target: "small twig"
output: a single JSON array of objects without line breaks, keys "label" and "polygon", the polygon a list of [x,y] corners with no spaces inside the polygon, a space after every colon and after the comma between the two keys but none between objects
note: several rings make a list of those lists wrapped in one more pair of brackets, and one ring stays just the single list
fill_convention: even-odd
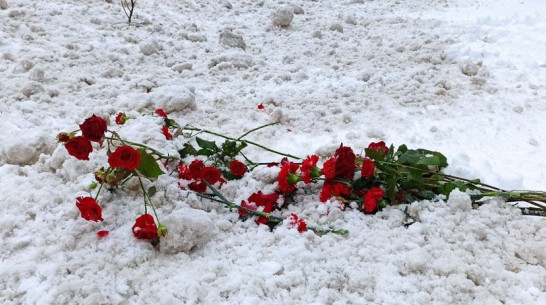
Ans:
[{"label": "small twig", "polygon": [[121,5],[124,12],[128,19],[128,24],[131,25],[132,18],[134,10],[137,0],[121,0]]}]

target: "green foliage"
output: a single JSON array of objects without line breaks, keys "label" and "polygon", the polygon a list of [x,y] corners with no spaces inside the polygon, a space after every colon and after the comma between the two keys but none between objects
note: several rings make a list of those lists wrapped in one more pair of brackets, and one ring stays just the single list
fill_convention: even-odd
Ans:
[{"label": "green foliage", "polygon": [[155,158],[151,155],[144,149],[137,149],[140,155],[141,159],[141,161],[137,169],[144,176],[148,178],[152,179],[156,178],[164,173],[160,168]]}]

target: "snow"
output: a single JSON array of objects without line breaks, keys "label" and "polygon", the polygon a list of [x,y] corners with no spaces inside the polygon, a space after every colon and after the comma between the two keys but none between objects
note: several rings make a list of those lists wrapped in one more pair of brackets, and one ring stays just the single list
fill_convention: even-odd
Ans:
[{"label": "snow", "polygon": [[[546,57],[546,7],[542,0],[355,1],[347,0],[315,1],[232,0],[138,1],[132,26],[128,26],[120,5],[115,1],[56,1],[0,0],[0,184],[1,204],[0,303],[5,304],[272,304],[546,304],[546,219],[521,215],[520,211],[494,199],[478,209],[471,209],[467,194],[455,193],[446,201],[414,202],[407,209],[415,223],[406,228],[404,206],[388,208],[373,216],[318,203],[317,187],[299,190],[291,210],[313,225],[349,229],[350,236],[302,234],[284,225],[272,231],[251,222],[236,222],[238,214],[179,190],[173,177],[160,177],[153,199],[171,232],[159,251],[132,236],[131,225],[143,211],[138,186],[130,183],[124,191],[101,192],[104,223],[85,222],[75,206],[75,197],[88,195],[92,172],[107,163],[104,151],[94,150],[88,162],[72,159],[54,137],[61,131],[72,131],[93,113],[107,119],[111,127],[119,110],[138,118],[118,129],[122,136],[174,154],[179,142],[167,142],[160,132],[161,119],[145,115],[162,106],[180,125],[189,124],[235,136],[274,120],[282,123],[253,133],[248,138],[274,149],[303,157],[315,153],[322,157],[331,154],[342,143],[359,151],[375,140],[441,151],[448,157],[450,174],[481,179],[490,184],[509,189],[546,189]],[[258,190],[273,191],[274,169],[262,168],[221,189],[227,197],[239,202]],[[286,27],[275,26],[274,13],[289,7],[301,7]],[[250,147],[247,155],[259,162],[277,161],[279,157]],[[229,43],[220,41],[222,33],[231,33]],[[95,235],[100,229],[111,233],[102,239]]]}]

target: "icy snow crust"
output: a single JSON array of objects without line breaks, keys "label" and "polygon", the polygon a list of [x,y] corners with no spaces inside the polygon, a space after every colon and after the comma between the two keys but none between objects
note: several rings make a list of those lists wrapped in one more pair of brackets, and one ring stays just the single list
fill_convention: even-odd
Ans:
[{"label": "icy snow crust", "polygon": [[[272,232],[251,222],[236,222],[236,213],[179,191],[174,178],[162,177],[156,183],[158,192],[153,198],[170,233],[159,251],[130,234],[134,219],[143,212],[136,182],[125,189],[101,194],[104,223],[91,223],[80,218],[74,198],[87,194],[93,171],[106,164],[104,152],[92,153],[89,163],[73,159],[53,139],[59,131],[72,131],[92,113],[112,120],[119,110],[136,117],[162,107],[181,124],[189,123],[235,136],[259,125],[278,120],[282,125],[254,132],[249,138],[276,149],[301,156],[314,153],[327,157],[342,142],[359,152],[373,140],[443,151],[451,162],[450,172],[510,189],[546,189],[546,33],[546,9],[542,0],[374,1],[342,0],[320,1],[138,1],[133,26],[128,27],[118,2],[64,0],[46,1],[0,0],[0,188],[2,212],[0,216],[0,303],[8,304],[546,304],[546,219],[522,216],[519,210],[494,200],[478,209],[472,209],[467,194],[456,193],[446,202],[414,202],[407,210],[417,222],[405,229],[404,206],[388,208],[372,217],[351,211],[344,212],[317,202],[318,186],[299,190],[291,210],[312,224],[349,229],[350,236],[302,234],[283,226]],[[162,138],[159,118],[148,116],[129,121],[120,131],[123,136],[175,154],[177,145]],[[262,168],[222,189],[227,197],[237,202],[260,189],[265,192],[274,190],[275,169]],[[288,27],[274,26],[274,12],[292,5],[296,12]],[[258,161],[275,161],[278,157],[250,148],[247,154]],[[95,232],[108,229],[111,235],[99,240]],[[220,42],[221,32],[231,35]]]}]

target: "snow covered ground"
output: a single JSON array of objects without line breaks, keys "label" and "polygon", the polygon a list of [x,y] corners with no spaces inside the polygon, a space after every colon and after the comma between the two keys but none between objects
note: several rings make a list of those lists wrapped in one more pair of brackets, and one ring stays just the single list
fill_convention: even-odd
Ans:
[{"label": "snow covered ground", "polygon": [[[457,192],[446,202],[413,202],[408,211],[419,221],[405,229],[403,207],[390,207],[372,217],[353,211],[327,213],[315,194],[298,193],[299,204],[290,208],[312,224],[349,229],[350,236],[300,234],[283,226],[271,232],[250,222],[235,222],[237,214],[179,191],[174,178],[163,177],[157,181],[159,213],[170,232],[160,252],[132,236],[131,225],[142,212],[142,199],[136,190],[105,192],[99,197],[105,222],[84,222],[75,206],[75,197],[87,194],[93,171],[107,162],[103,152],[91,154],[89,163],[72,158],[54,140],[58,132],[73,130],[93,113],[112,120],[120,110],[136,117],[162,107],[181,124],[191,124],[235,136],[257,126],[279,120],[282,124],[253,133],[251,139],[273,148],[301,156],[314,153],[327,156],[342,142],[358,151],[374,140],[442,151],[450,162],[449,172],[509,189],[546,189],[546,7],[543,0],[375,0],[209,0],[137,1],[135,24],[128,26],[118,1],[86,0],[0,0],[0,237],[0,303],[5,304],[385,304],[546,304],[546,219],[520,215],[520,211],[496,200],[472,210],[468,196]],[[147,116],[129,122],[120,131],[122,135],[174,153],[176,146],[162,138],[159,119]],[[261,169],[221,189],[231,199],[238,202],[258,190],[270,188],[271,170]],[[271,16],[279,9],[288,7],[297,12],[288,28],[275,26]],[[279,157],[250,148],[248,154],[260,161],[276,161]],[[94,233],[109,229],[110,235],[100,240]]]}]

